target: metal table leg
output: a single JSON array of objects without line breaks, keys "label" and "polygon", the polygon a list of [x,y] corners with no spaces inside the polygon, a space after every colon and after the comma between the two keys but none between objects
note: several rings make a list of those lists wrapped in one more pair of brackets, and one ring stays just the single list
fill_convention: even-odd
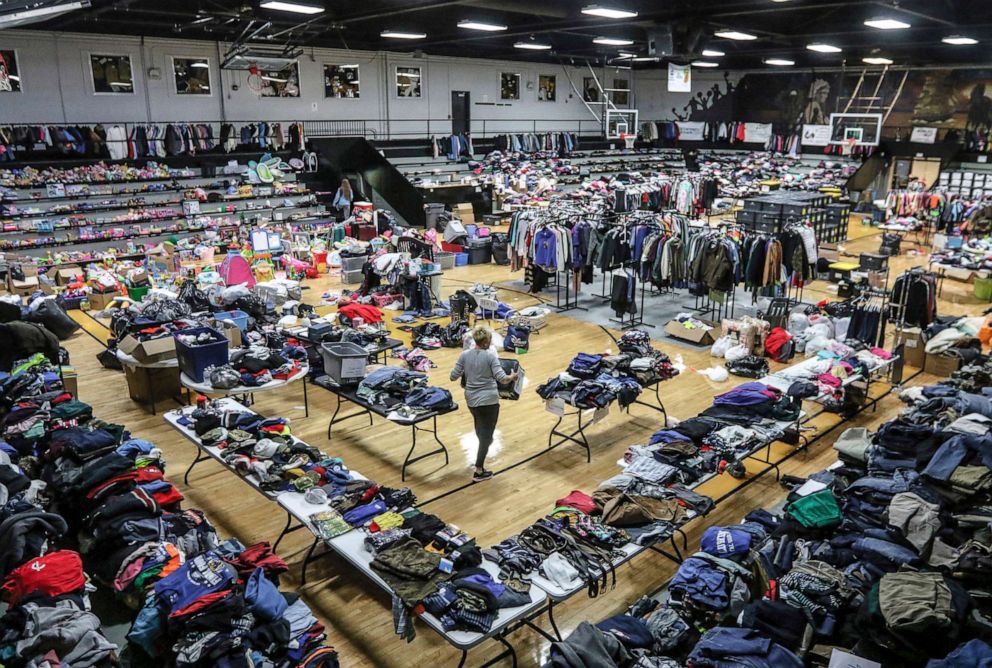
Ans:
[{"label": "metal table leg", "polygon": [[286,535],[307,527],[301,523],[294,527],[291,527],[292,523],[295,518],[289,513],[287,511],[287,521],[286,525],[276,540],[272,548],[275,552],[282,540]]},{"label": "metal table leg", "polygon": [[[437,433],[437,415],[433,416],[433,429],[424,429],[415,424],[410,425],[412,433],[412,444],[410,449],[405,458],[401,471],[401,480],[406,481],[406,470],[409,465],[438,454],[444,454],[445,458],[445,467],[449,462],[449,455],[446,446],[440,439]],[[413,457],[417,442],[417,431],[423,431],[432,433],[440,447],[429,452]]]},{"label": "metal table leg", "polygon": [[[549,450],[553,449],[566,442],[571,442],[575,443],[584,449],[587,454],[587,463],[591,463],[591,447],[583,431],[587,425],[583,425],[582,409],[580,409],[574,414],[578,416],[578,429],[569,434],[557,430],[565,415],[561,416],[549,435]],[[560,436],[559,440],[552,444],[552,440],[554,436]],[[575,437],[580,436],[581,440]]]},{"label": "metal table leg", "polygon": [[305,374],[302,380],[303,388],[303,392],[305,411],[305,417],[309,418],[308,390],[307,392],[307,378]]}]

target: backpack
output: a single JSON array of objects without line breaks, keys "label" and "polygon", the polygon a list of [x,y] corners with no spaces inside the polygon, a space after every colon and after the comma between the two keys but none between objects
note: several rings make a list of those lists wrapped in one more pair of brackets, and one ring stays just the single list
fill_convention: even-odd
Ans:
[{"label": "backpack", "polygon": [[466,322],[460,320],[451,323],[444,329],[440,338],[444,347],[455,348],[461,347],[464,333],[468,331],[468,326]]},{"label": "backpack", "polygon": [[529,350],[529,336],[531,332],[529,327],[517,325],[509,325],[507,329],[507,333],[504,339],[504,350],[508,352],[514,352],[521,350],[525,352]]}]

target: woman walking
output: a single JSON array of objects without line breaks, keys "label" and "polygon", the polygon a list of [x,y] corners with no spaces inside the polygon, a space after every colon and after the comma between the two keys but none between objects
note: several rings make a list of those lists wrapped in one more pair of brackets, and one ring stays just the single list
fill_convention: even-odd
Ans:
[{"label": "woman walking", "polygon": [[491,350],[492,332],[487,326],[476,326],[471,333],[476,347],[462,352],[450,374],[450,380],[455,381],[461,379],[465,392],[466,402],[474,419],[474,425],[479,444],[473,477],[473,482],[480,482],[491,478],[494,474],[484,468],[485,460],[492,441],[499,414],[499,383],[510,383],[516,381],[517,373],[505,374],[496,353]]},{"label": "woman walking", "polygon": [[348,179],[343,179],[340,186],[335,195],[332,206],[342,213],[345,220],[350,217],[352,205],[354,200],[353,192],[350,183]]}]

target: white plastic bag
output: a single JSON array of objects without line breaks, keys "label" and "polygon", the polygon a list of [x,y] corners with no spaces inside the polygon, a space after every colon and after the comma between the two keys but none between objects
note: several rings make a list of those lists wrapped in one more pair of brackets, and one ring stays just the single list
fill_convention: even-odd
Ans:
[{"label": "white plastic bag", "polygon": [[724,358],[729,362],[733,362],[745,357],[750,353],[747,347],[742,344],[737,344],[729,347],[725,353]]},{"label": "white plastic bag", "polygon": [[733,344],[733,339],[729,336],[720,336],[714,343],[711,348],[710,355],[716,357],[724,357],[727,351]]},{"label": "white plastic bag", "polygon": [[706,377],[710,380],[716,382],[725,382],[729,377],[728,371],[723,367],[711,367],[711,368],[700,370],[697,372]]}]

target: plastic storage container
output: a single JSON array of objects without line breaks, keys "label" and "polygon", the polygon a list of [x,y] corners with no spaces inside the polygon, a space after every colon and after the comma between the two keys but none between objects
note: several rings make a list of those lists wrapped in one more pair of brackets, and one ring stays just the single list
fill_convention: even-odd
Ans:
[{"label": "plastic storage container", "polygon": [[341,276],[341,283],[345,285],[353,285],[362,283],[364,277],[361,270],[347,271],[342,271]]},{"label": "plastic storage container", "polygon": [[[228,363],[229,341],[225,335],[210,327],[201,327],[197,328],[188,328],[174,334],[175,340],[176,355],[180,371],[199,383],[204,381],[204,372],[208,367],[217,366],[222,366]],[[211,341],[202,344],[188,345],[181,340],[180,336],[193,336],[197,337],[203,332],[210,333]]]},{"label": "plastic storage container", "polygon": [[365,376],[365,370],[368,360],[368,354],[362,347],[350,342],[329,342],[321,344],[321,354],[323,358],[325,372],[335,383],[342,385],[359,383]]},{"label": "plastic storage container", "polygon": [[442,271],[445,270],[452,269],[455,265],[455,253],[440,251],[435,253],[435,258],[440,266]]},{"label": "plastic storage container", "polygon": [[150,290],[150,286],[142,286],[140,287],[131,287],[127,288],[128,295],[130,299],[137,302],[141,302]]},{"label": "plastic storage container", "polygon": [[426,229],[437,229],[440,217],[445,209],[445,205],[442,203],[425,203]]},{"label": "plastic storage container", "polygon": [[232,310],[230,311],[219,312],[215,314],[215,319],[220,320],[229,320],[235,323],[242,332],[244,333],[248,325],[249,316],[246,312],[239,310]]},{"label": "plastic storage container", "polygon": [[455,266],[465,266],[469,264],[469,254],[464,252],[460,252],[455,254]]},{"label": "plastic storage container", "polygon": [[342,272],[347,272],[358,271],[360,272],[365,263],[368,259],[368,256],[360,256],[356,257],[341,257],[341,266]]},{"label": "plastic storage container", "polygon": [[469,258],[469,264],[473,265],[480,264],[487,264],[492,262],[492,245],[490,239],[480,239],[471,241],[468,248]]}]

